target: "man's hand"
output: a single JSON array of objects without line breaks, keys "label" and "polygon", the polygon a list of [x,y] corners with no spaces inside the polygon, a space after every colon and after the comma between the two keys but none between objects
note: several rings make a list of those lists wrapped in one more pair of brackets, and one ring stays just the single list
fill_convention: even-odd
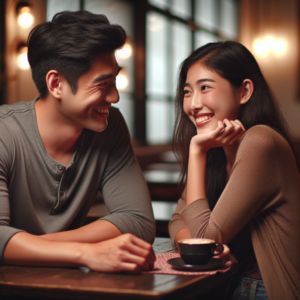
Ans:
[{"label": "man's hand", "polygon": [[240,137],[244,134],[245,130],[244,126],[242,124],[239,120],[234,120],[230,121],[226,119],[222,122],[218,120],[218,125],[216,129],[211,131],[207,133],[199,134],[195,135],[191,140],[190,149],[202,152],[207,152],[210,148],[221,147],[227,146],[232,144]]},{"label": "man's hand", "polygon": [[153,268],[156,258],[151,245],[131,234],[125,234],[116,238],[98,243],[94,244],[82,244],[83,248],[82,255],[78,263],[83,265],[94,271],[107,272],[123,272],[121,271],[137,273],[143,270],[149,270]]}]

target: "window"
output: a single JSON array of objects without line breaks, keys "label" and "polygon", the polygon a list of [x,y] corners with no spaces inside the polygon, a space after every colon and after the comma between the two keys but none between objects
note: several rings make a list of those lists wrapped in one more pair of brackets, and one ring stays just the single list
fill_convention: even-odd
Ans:
[{"label": "window", "polygon": [[147,32],[146,37],[146,92],[147,96],[146,105],[146,140],[148,144],[167,143],[171,141],[173,124],[174,120],[173,113],[173,100],[176,83],[176,75],[179,64],[191,53],[191,45],[192,36],[191,31],[186,24],[171,19],[157,12],[149,11],[146,17],[146,28]]},{"label": "window", "polygon": [[146,130],[146,142],[149,144],[162,144],[171,142],[172,138],[174,119],[174,107],[173,102],[176,89],[176,83],[179,67],[182,61],[195,49],[210,42],[227,39],[237,39],[237,20],[238,2],[233,0],[148,0],[149,6],[146,15]]}]

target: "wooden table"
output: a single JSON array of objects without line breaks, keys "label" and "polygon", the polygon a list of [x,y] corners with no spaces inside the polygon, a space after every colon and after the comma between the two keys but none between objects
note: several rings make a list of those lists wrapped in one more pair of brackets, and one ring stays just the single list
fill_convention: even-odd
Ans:
[{"label": "wooden table", "polygon": [[[202,294],[207,294],[213,288],[220,286],[229,282],[237,269],[233,268],[226,273],[209,276],[205,275],[201,276],[166,275],[156,274],[141,274],[137,275],[125,274],[108,274],[90,271],[85,268],[49,268],[27,267],[0,266],[0,300],[13,299],[87,299],[91,300],[98,299],[187,299],[192,296]],[[167,252],[175,252],[176,250],[169,239],[164,239],[158,238],[154,244],[154,249],[156,253]]]}]

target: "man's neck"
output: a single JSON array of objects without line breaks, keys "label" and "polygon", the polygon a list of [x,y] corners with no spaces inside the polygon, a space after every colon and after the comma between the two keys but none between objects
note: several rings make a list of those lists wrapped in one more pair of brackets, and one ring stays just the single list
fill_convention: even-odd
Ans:
[{"label": "man's neck", "polygon": [[58,100],[50,96],[46,97],[48,98],[36,100],[35,106],[36,116],[39,133],[45,148],[50,157],[51,157],[55,160],[64,164],[67,166],[70,162],[75,151],[77,141],[83,129],[76,127],[67,120],[60,112],[58,106]]}]

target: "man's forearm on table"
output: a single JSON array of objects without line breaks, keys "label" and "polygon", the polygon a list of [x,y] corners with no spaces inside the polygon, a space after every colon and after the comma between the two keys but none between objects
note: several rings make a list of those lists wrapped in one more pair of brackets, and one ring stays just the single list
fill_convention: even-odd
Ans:
[{"label": "man's forearm on table", "polygon": [[80,257],[82,252],[81,243],[76,243],[52,241],[24,232],[17,232],[8,242],[4,251],[4,262],[9,265],[42,266],[76,266],[80,265]]},{"label": "man's forearm on table", "polygon": [[89,224],[73,230],[54,233],[43,235],[39,237],[49,240],[56,241],[72,242],[85,243],[97,243],[106,240],[114,238],[122,234],[118,228],[110,222],[105,220],[98,220]]},{"label": "man's forearm on table", "polygon": [[49,240],[41,237],[32,235],[25,232],[18,232],[10,238],[5,248],[3,260],[5,264],[12,265],[55,267],[80,266],[85,266],[95,271],[106,272],[115,272],[128,271],[137,273],[143,270],[148,270],[154,267],[155,257],[151,245],[131,234],[127,234],[105,241],[98,243],[87,243],[65,242]]}]

